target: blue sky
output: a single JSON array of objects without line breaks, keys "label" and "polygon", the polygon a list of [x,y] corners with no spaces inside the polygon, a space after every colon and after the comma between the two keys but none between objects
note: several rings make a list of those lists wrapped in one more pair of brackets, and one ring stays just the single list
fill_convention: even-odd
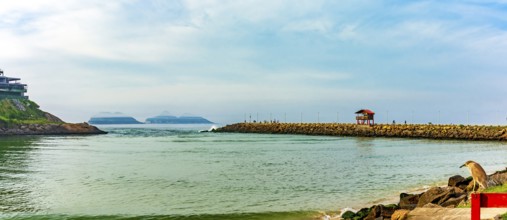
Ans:
[{"label": "blue sky", "polygon": [[263,120],[276,119],[283,121],[302,121],[352,122],[355,110],[369,108],[375,111],[378,122],[405,121],[418,123],[491,124],[507,124],[507,61],[507,1],[368,1],[364,0],[338,1],[311,0],[307,1],[272,0],[242,1],[211,0],[181,1],[101,1],[53,0],[29,1],[0,1],[0,66],[8,76],[22,77],[22,82],[29,84],[29,96],[46,110],[72,122],[85,121],[100,111],[122,112],[142,120],[165,111],[178,115],[189,113],[202,116],[221,123],[244,121],[245,115]]}]

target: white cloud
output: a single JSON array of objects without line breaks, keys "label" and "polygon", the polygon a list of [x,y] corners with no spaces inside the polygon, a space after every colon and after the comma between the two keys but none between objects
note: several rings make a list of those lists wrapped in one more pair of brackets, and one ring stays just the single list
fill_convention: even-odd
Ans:
[{"label": "white cloud", "polygon": [[[59,54],[67,56],[81,56],[99,59],[120,60],[132,62],[149,62],[170,59],[179,59],[191,57],[191,40],[196,31],[195,27],[162,23],[151,24],[145,23],[132,26],[128,21],[122,20],[122,14],[129,13],[122,8],[121,2],[111,3],[83,3],[75,0],[73,3],[59,4],[48,2],[38,5],[17,4],[3,9],[1,15],[15,12],[26,15],[30,14],[30,19],[24,20],[22,15],[18,16],[9,23],[20,23],[19,25],[5,30],[0,30],[0,37],[7,39],[0,46],[6,47],[13,44],[18,47],[22,47],[30,53],[44,57],[44,53]],[[8,41],[15,37],[18,41]]]},{"label": "white cloud", "polygon": [[306,20],[294,22],[289,23],[282,28],[283,31],[306,32],[317,32],[323,34],[327,34],[333,28],[333,24],[331,21],[324,19],[314,19],[312,20]]},{"label": "white cloud", "polygon": [[[231,108],[240,111],[245,107],[260,106],[266,109],[271,105],[302,106],[308,109],[340,102],[346,105],[385,105],[389,102],[428,103],[428,97],[448,97],[449,87],[459,90],[452,94],[467,96],[462,88],[486,79],[465,80],[482,69],[488,77],[501,75],[507,64],[502,59],[507,56],[507,32],[504,26],[506,19],[503,11],[490,6],[466,2],[454,3],[431,1],[420,3],[399,2],[396,6],[370,1],[292,1],[286,0],[264,1],[224,1],[220,0],[184,1],[58,1],[54,0],[34,1],[0,1],[0,42],[2,66],[8,74],[13,72],[29,85],[29,94],[46,109],[73,120],[84,120],[94,112],[109,111],[136,112],[140,114],[148,108],[156,113],[178,107],[180,112],[192,112],[205,106],[212,106],[217,114]],[[494,86],[494,93],[503,94],[506,90],[499,86]],[[416,78],[415,89],[407,86]],[[484,99],[494,99],[481,93]],[[431,94],[423,88],[431,88]]]},{"label": "white cloud", "polygon": [[357,25],[353,24],[347,24],[342,27],[338,34],[338,37],[343,40],[349,40],[353,39],[358,38],[359,34],[357,32]]}]

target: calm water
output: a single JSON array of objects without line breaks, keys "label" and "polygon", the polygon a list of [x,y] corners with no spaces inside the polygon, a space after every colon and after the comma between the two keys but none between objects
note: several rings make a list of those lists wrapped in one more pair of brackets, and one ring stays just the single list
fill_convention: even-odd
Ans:
[{"label": "calm water", "polygon": [[412,190],[428,185],[445,184],[448,177],[457,174],[468,176],[467,170],[458,168],[467,160],[474,160],[482,164],[487,172],[503,169],[507,166],[507,144],[496,142],[441,141],[375,138],[356,138],[279,135],[197,133],[206,127],[143,126],[133,127],[103,127],[110,134],[95,136],[0,137],[0,218],[25,219],[81,218],[114,219],[130,218],[163,219],[309,219],[319,211],[338,210],[345,207],[359,207],[381,202],[383,198],[396,198],[400,192]]}]

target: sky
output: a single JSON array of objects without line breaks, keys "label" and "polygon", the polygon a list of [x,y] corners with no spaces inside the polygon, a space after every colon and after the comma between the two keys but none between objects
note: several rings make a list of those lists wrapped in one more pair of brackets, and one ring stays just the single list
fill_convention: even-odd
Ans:
[{"label": "sky", "polygon": [[14,1],[0,0],[0,67],[8,76],[21,78],[21,82],[28,84],[28,96],[45,110],[69,122],[82,122],[101,112],[121,112],[142,121],[166,111],[177,116],[185,114],[199,115],[219,123],[230,123],[253,120],[275,120],[291,122],[354,122],[354,112],[363,108],[374,110],[377,123],[396,123],[507,124],[507,0],[418,1],[394,0],[241,0],[119,0],[113,1],[91,0],[20,0]]}]

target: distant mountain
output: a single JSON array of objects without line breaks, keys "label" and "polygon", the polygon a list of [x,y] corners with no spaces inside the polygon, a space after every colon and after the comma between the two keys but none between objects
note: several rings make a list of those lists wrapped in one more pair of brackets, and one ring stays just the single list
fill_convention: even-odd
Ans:
[{"label": "distant mountain", "polygon": [[214,123],[202,117],[198,116],[194,116],[186,115],[178,117],[170,115],[167,115],[165,111],[164,113],[158,116],[153,117],[149,118],[146,119],[146,123],[153,124],[212,124]]},{"label": "distant mountain", "polygon": [[104,112],[99,114],[92,117],[91,118],[88,122],[88,123],[93,124],[142,124],[142,122],[137,121],[137,120],[130,116],[128,116],[118,112],[114,113]]}]

